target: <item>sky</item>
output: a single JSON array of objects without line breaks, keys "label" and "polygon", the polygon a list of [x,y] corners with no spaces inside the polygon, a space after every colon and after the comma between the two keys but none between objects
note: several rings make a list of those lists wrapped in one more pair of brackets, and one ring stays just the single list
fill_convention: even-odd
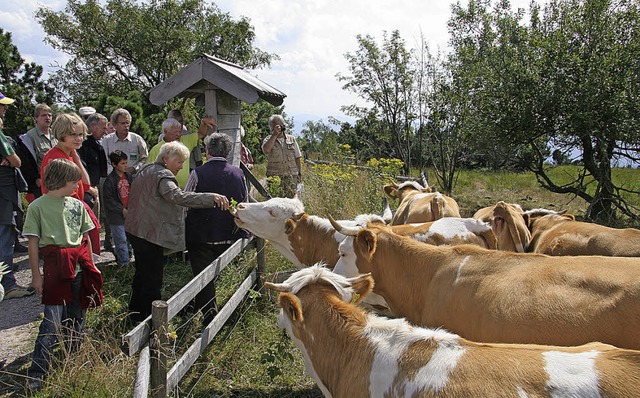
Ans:
[{"label": "sky", "polygon": [[[256,34],[255,46],[266,52],[278,54],[280,59],[272,63],[271,68],[251,71],[260,79],[285,93],[285,112],[294,118],[295,125],[294,130],[299,132],[306,120],[322,120],[327,123],[329,115],[344,121],[351,120],[340,111],[341,106],[353,104],[366,105],[364,101],[341,89],[342,83],[338,82],[335,74],[349,75],[348,64],[343,55],[357,51],[357,35],[371,35],[380,44],[384,32],[398,31],[409,47],[415,47],[422,35],[429,44],[431,51],[446,50],[448,37],[447,22],[450,16],[450,2],[446,0],[347,0],[339,2],[330,0],[220,0],[215,2],[223,12],[227,12],[235,19],[245,16],[250,19]],[[51,65],[62,65],[68,60],[67,56],[54,50],[44,42],[44,32],[32,16],[41,5],[57,11],[64,8],[67,0],[1,0],[0,13],[0,28],[12,32],[13,42],[26,60],[44,66],[46,70],[54,70]],[[528,0],[511,0],[512,6],[528,8]]]}]

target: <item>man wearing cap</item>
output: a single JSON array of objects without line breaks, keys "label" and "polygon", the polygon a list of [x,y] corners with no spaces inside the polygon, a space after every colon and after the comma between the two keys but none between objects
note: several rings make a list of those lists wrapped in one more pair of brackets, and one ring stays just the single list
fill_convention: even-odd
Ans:
[{"label": "man wearing cap", "polygon": [[89,117],[90,116],[96,113],[96,109],[90,106],[86,106],[79,108],[78,112],[82,119],[86,122]]},{"label": "man wearing cap", "polygon": [[[16,180],[16,168],[21,167],[21,159],[17,156],[13,147],[0,128],[0,247],[0,262],[4,262],[9,272],[2,277],[1,285],[5,293],[4,299],[18,298],[31,295],[36,291],[32,288],[18,286],[14,273],[16,269],[13,264],[13,254],[16,235],[16,227],[15,212],[22,209]],[[9,107],[15,101],[0,93],[0,123]]]},{"label": "man wearing cap", "polygon": [[29,186],[29,190],[36,198],[42,195],[41,188],[40,173],[43,159],[45,154],[53,147],[57,145],[57,139],[51,134],[50,129],[52,118],[52,113],[51,108],[47,105],[42,103],[35,106],[34,115],[36,126],[24,134],[19,137],[18,144],[20,151],[20,155],[23,161],[22,173]]}]

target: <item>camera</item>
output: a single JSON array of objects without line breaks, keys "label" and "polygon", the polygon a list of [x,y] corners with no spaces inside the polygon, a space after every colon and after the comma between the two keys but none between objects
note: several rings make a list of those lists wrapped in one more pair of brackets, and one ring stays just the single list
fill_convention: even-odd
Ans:
[{"label": "camera", "polygon": [[285,132],[285,125],[280,125],[280,130],[281,132]]}]

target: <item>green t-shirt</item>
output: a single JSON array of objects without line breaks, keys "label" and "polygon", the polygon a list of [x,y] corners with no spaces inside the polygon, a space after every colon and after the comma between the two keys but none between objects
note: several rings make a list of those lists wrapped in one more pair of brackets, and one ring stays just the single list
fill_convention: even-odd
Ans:
[{"label": "green t-shirt", "polygon": [[[180,170],[176,176],[177,181],[180,188],[184,189],[187,183],[190,172],[189,158],[187,158],[184,164],[183,169]],[[193,133],[189,134],[180,136],[179,141],[187,147],[190,153],[198,144],[199,136],[197,133]],[[155,162],[161,148],[166,142],[162,140],[157,144],[150,150],[149,155],[147,159],[147,163]]]},{"label": "green t-shirt", "polygon": [[39,240],[39,247],[44,247],[48,245],[53,245],[65,248],[70,247],[79,247],[82,241],[83,234],[95,228],[95,226],[81,201],[71,197],[58,198],[45,194],[34,201],[29,205],[22,235],[29,236],[37,236]]}]

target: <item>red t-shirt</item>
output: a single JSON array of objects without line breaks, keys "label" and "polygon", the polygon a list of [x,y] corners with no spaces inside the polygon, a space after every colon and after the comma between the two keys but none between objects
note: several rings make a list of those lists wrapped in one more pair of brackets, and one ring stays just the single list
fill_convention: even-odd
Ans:
[{"label": "red t-shirt", "polygon": [[123,207],[126,208],[128,207],[130,185],[127,178],[126,174],[123,174],[118,182],[117,188],[120,195]]},{"label": "red t-shirt", "polygon": [[[41,189],[43,194],[47,194],[48,190],[45,186],[44,181],[44,172],[45,168],[52,160],[60,158],[67,159],[73,162],[73,158],[69,155],[66,154],[63,150],[56,146],[50,149],[45,155],[42,162],[42,167],[40,171],[40,176],[42,184]],[[78,189],[73,192],[71,196],[84,202],[84,193],[92,187],[81,182],[78,185]]]}]

